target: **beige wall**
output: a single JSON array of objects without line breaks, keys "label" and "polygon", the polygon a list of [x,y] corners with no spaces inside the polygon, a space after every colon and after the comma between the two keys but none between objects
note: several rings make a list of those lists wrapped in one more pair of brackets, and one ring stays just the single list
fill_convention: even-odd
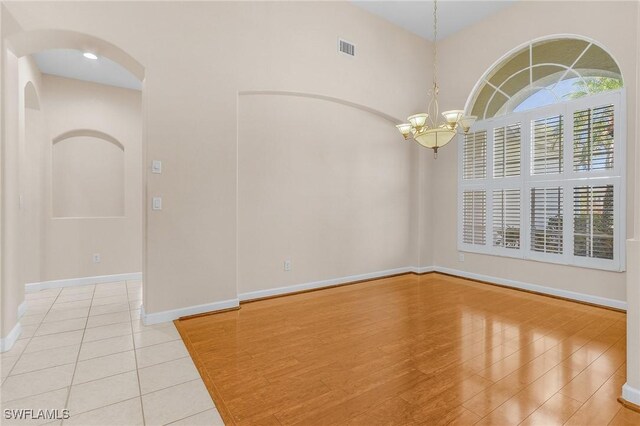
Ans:
[{"label": "beige wall", "polygon": [[[627,235],[633,235],[633,214],[635,131],[635,72],[638,58],[636,10],[636,2],[525,2],[520,2],[485,20],[443,41],[441,45],[441,77],[442,108],[448,109],[464,105],[475,84],[492,64],[509,51],[530,40],[555,34],[575,34],[591,38],[604,45],[618,62],[623,74],[627,93],[627,172]],[[625,274],[521,260],[467,253],[464,262],[459,262],[456,239],[457,149],[444,149],[437,160],[428,162],[427,167],[432,167],[435,176],[431,206],[434,216],[433,229],[434,263],[439,266],[485,275],[540,285],[618,300],[625,301]]]},{"label": "beige wall", "polygon": [[[371,113],[315,99],[239,95],[247,91],[279,91],[322,95],[357,104],[401,119],[425,108],[425,95],[431,83],[429,43],[347,3],[283,2],[247,3],[125,3],[46,3],[10,2],[7,7],[26,30],[62,28],[97,36],[125,50],[145,66],[144,86],[146,158],[163,160],[163,175],[147,174],[147,206],[152,196],[163,196],[163,211],[146,211],[146,222],[145,311],[149,313],[237,298],[237,293],[356,273],[384,270],[410,261],[415,266],[436,265],[624,300],[624,275],[525,261],[468,254],[464,263],[458,262],[456,234],[457,153],[453,145],[442,150],[435,161],[430,152],[409,145],[392,152],[402,141]],[[483,72],[504,53],[531,39],[555,33],[574,33],[592,37],[607,46],[619,61],[625,77],[633,74],[636,64],[636,43],[635,4],[606,2],[521,2],[443,41],[440,50],[441,110],[462,106]],[[344,217],[364,210],[385,197],[393,186],[408,185],[394,195],[397,206],[386,206],[353,227],[345,241],[338,241]],[[368,161],[381,161],[378,175],[370,163],[351,171],[346,167],[361,157],[342,147],[377,147],[365,154]],[[350,173],[359,196],[339,206],[323,203],[322,196],[334,201],[345,197],[346,173]],[[356,43],[357,57],[349,58],[335,52],[338,36]],[[312,126],[300,129],[299,140],[287,131],[293,126],[286,118],[308,119]],[[319,233],[317,220],[329,217],[333,232],[320,235],[318,247],[312,245]],[[334,174],[306,176],[329,162],[322,158],[333,158]],[[635,101],[629,99],[629,141],[633,141]],[[295,142],[307,144],[325,156],[308,157]],[[376,179],[389,176],[384,185],[364,185],[364,177]],[[287,274],[282,271],[283,256],[293,259],[293,271]],[[626,80],[629,93],[636,91],[633,77]],[[318,191],[310,201],[304,186]],[[270,194],[282,203],[270,204],[264,194]],[[175,31],[167,31],[167,22],[175,23]],[[382,249],[376,245],[388,239],[390,244]],[[278,156],[278,149],[286,150],[288,156]],[[283,184],[292,196],[278,190]],[[253,232],[263,237],[252,242]],[[380,230],[380,223],[394,229]],[[270,164],[259,162],[266,156]],[[366,233],[367,241],[357,239]]]},{"label": "beige wall", "polygon": [[[295,96],[267,95],[244,95],[239,101],[238,176],[239,184],[238,207],[238,290],[240,294],[273,288],[418,265],[417,196],[418,147],[399,138],[393,124],[383,118],[356,108],[329,101]],[[286,258],[292,261],[292,271],[286,272],[282,267]]]},{"label": "beige wall", "polygon": [[20,240],[21,246],[20,250],[21,262],[20,283],[40,282],[44,276],[44,250],[47,235],[46,226],[46,211],[45,207],[46,191],[47,143],[48,139],[45,116],[42,106],[42,78],[38,68],[30,57],[21,57],[18,63],[20,98],[21,106],[19,111],[21,119],[19,127],[20,133],[19,189],[21,202],[19,227],[21,236]]},{"label": "beige wall", "polygon": [[[238,289],[237,198],[238,92],[250,90],[278,90],[325,95],[356,103],[396,117],[405,117],[424,108],[424,94],[429,86],[427,42],[347,3],[303,3],[271,2],[262,3],[176,2],[154,3],[8,3],[11,12],[26,30],[60,28],[86,33],[106,40],[120,47],[145,66],[144,86],[147,160],[163,160],[163,175],[147,174],[147,198],[158,195],[163,197],[163,211],[147,211],[147,253],[145,273],[145,311],[149,313],[237,298]],[[380,271],[404,256],[410,241],[396,244],[378,265],[364,261],[360,264]],[[358,55],[354,58],[338,54],[336,48],[339,35],[357,44]],[[294,265],[301,278],[318,275],[316,269],[303,270],[297,261]],[[411,161],[392,164],[397,170],[388,173],[399,175],[411,167]],[[332,107],[319,120],[328,125],[338,108]],[[393,132],[388,132],[390,145],[401,143]],[[328,244],[318,250],[324,254],[335,248]],[[167,22],[174,22],[176,31],[168,31]],[[326,274],[341,273],[347,269],[335,268]],[[273,268],[280,270],[282,263],[278,258]],[[406,224],[397,232],[406,234]],[[336,133],[345,144],[348,138]]]},{"label": "beige wall", "polygon": [[52,155],[52,201],[54,218],[101,217],[114,217],[125,216],[125,184],[124,180],[125,170],[125,153],[123,147],[106,139],[90,135],[82,135],[65,138],[53,144]]},{"label": "beige wall", "polygon": [[[102,275],[141,272],[142,264],[142,146],[141,92],[52,76],[44,74],[42,100],[48,126],[46,183],[47,241],[44,254],[45,264],[44,280],[65,279]],[[59,136],[77,130],[99,132],[114,138],[114,142],[91,136],[92,132],[83,132],[84,136],[74,136],[52,144]],[[92,256],[95,252],[101,255],[101,263],[93,263]],[[52,169],[52,165],[59,165],[59,169]],[[122,145],[123,149],[116,145],[115,141]]]},{"label": "beige wall", "polygon": [[[21,113],[20,85],[18,67],[18,59],[10,52],[3,50],[0,61],[2,76],[0,93],[2,93],[2,118],[1,123],[2,129],[2,169],[0,177],[2,207],[0,220],[2,237],[1,252],[1,278],[2,282],[1,301],[2,337],[7,336],[17,324],[18,308],[24,297],[24,287],[20,284],[21,254],[20,234],[18,227],[20,215],[19,200],[19,149]],[[0,30],[3,37],[20,29],[18,25],[3,6],[1,16]]]}]

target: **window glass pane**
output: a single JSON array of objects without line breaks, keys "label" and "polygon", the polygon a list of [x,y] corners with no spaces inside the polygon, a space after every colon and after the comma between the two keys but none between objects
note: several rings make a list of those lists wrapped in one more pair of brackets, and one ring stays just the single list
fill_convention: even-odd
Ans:
[{"label": "window glass pane", "polygon": [[619,89],[623,86],[621,72],[614,59],[602,48],[585,40],[564,37],[555,39],[532,42],[503,60],[488,72],[474,94],[471,110],[472,114],[484,119],[562,102],[566,100]]},{"label": "window glass pane", "polygon": [[552,187],[548,188],[531,188],[531,211],[530,226],[531,250],[539,252],[559,254],[563,252],[563,192],[561,187]]},{"label": "window glass pane", "polygon": [[614,189],[612,184],[602,186],[582,186],[574,188],[574,255],[579,256],[606,259],[613,259],[614,229],[613,211],[614,201]]},{"label": "window glass pane", "polygon": [[484,245],[486,240],[486,191],[465,191],[463,194],[463,242],[467,244],[475,244]]},{"label": "window glass pane", "polygon": [[466,134],[464,138],[464,142],[463,179],[479,179],[486,178],[487,142],[487,131],[480,131]]},{"label": "window glass pane", "polygon": [[498,178],[505,177],[519,176],[520,174],[521,127],[520,123],[494,129],[494,177]]},{"label": "window glass pane", "polygon": [[574,158],[573,163],[574,171],[584,171],[612,169],[614,160],[614,109],[613,105],[606,105],[593,108],[588,108],[583,110],[575,111],[573,115],[574,124],[573,139],[573,150]]},{"label": "window glass pane", "polygon": [[520,249],[520,189],[511,189],[509,190],[501,190],[493,191],[493,245],[497,247],[501,247],[513,249]]},{"label": "window glass pane", "polygon": [[532,154],[531,165],[531,172],[533,175],[562,173],[563,169],[563,123],[562,114],[550,117],[544,118],[532,121],[531,130],[532,134],[531,149]]}]

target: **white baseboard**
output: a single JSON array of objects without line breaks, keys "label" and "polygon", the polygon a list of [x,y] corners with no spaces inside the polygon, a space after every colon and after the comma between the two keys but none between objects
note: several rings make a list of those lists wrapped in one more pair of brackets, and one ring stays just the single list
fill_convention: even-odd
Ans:
[{"label": "white baseboard", "polygon": [[412,272],[416,272],[420,268],[414,267],[403,267],[394,269],[386,270],[370,273],[349,276],[325,280],[317,281],[294,285],[250,292],[240,293],[238,297],[240,301],[245,301],[281,295],[303,291],[323,288],[338,285],[345,284],[356,281],[380,278],[387,276]]},{"label": "white baseboard", "polygon": [[240,301],[236,298],[207,304],[198,305],[171,310],[152,313],[146,313],[143,306],[141,309],[141,317],[144,325],[151,325],[175,320],[181,317],[216,311],[238,307]]},{"label": "white baseboard", "polygon": [[640,390],[632,387],[628,383],[624,383],[622,390],[622,398],[627,401],[636,405],[640,405]]},{"label": "white baseboard", "polygon": [[0,352],[5,352],[11,349],[16,341],[17,341],[22,331],[20,323],[18,322],[9,333],[6,337],[0,338]]},{"label": "white baseboard", "polygon": [[272,296],[293,293],[306,290],[315,289],[349,283],[350,282],[369,279],[380,278],[387,276],[412,272],[421,273],[433,271],[433,267],[405,267],[371,273],[313,282],[279,288],[239,294],[238,298],[207,304],[192,306],[178,309],[147,314],[144,310],[144,307],[141,308],[141,317],[145,325],[151,325],[175,320],[181,317],[222,310],[238,307],[240,301],[243,301]]},{"label": "white baseboard", "polygon": [[58,288],[94,284],[105,283],[129,280],[142,280],[142,275],[141,271],[136,273],[129,273],[97,276],[67,279],[55,280],[25,284],[25,292],[29,293],[52,288]]},{"label": "white baseboard", "polygon": [[22,317],[23,317],[27,309],[27,302],[25,299],[19,306],[17,312],[17,316],[19,321]]},{"label": "white baseboard", "polygon": [[596,296],[533,284],[512,280],[472,273],[464,271],[436,266],[433,270],[443,273],[476,280],[485,281],[494,284],[526,290],[579,301],[624,310],[627,308],[627,303],[623,301]]},{"label": "white baseboard", "polygon": [[424,267],[412,267],[412,271],[410,272],[413,272],[417,274],[422,274],[436,271],[436,267],[434,266],[428,266]]},{"label": "white baseboard", "polygon": [[594,304],[626,310],[626,302],[533,284],[512,280],[505,279],[453,269],[435,266],[428,266],[424,267],[406,267],[386,270],[370,273],[349,276],[257,291],[238,294],[238,298],[153,313],[146,313],[143,306],[141,312],[141,317],[145,325],[151,325],[171,321],[186,316],[238,307],[240,301],[245,301],[287,294],[345,284],[357,281],[380,278],[388,276],[413,272],[418,273],[439,272],[456,276],[483,281],[498,285],[531,291]]}]

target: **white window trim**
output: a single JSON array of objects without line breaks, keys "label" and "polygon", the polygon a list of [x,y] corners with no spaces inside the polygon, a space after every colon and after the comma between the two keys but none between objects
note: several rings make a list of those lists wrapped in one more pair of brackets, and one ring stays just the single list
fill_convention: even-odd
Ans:
[{"label": "white window trim", "polygon": [[[626,112],[625,90],[621,89],[539,108],[484,120],[473,125],[472,132],[487,131],[487,166],[485,179],[463,180],[464,137],[458,136],[458,250],[462,251],[597,269],[623,272],[626,267],[625,243],[626,239],[626,151],[627,147]],[[614,184],[614,251],[612,260],[578,256],[574,256],[573,191],[574,186],[587,185],[596,185]],[[573,111],[599,106],[605,104],[614,104],[614,169],[580,172],[574,172],[573,167]],[[530,245],[530,191],[531,187],[563,187],[563,254],[552,254],[532,251]],[[531,120],[563,114],[563,172],[559,175],[531,175]],[[501,189],[520,189],[521,198],[520,227],[520,249],[493,247],[493,191]],[[521,176],[494,179],[493,157],[494,139],[494,128],[516,123],[521,122]],[[463,193],[469,190],[485,190],[487,208],[485,233],[486,237],[484,246],[463,243],[462,201]]]}]

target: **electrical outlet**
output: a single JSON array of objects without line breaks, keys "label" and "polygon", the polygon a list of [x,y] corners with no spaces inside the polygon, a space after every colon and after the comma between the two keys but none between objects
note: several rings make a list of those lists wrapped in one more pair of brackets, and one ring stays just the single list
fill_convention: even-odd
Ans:
[{"label": "electrical outlet", "polygon": [[288,272],[292,270],[292,264],[291,260],[285,260],[284,262],[284,266],[283,270]]},{"label": "electrical outlet", "polygon": [[464,262],[465,260],[465,254],[463,252],[459,252],[458,257],[459,262]]},{"label": "electrical outlet", "polygon": [[101,261],[101,255],[98,253],[94,253],[92,257],[93,261],[93,263],[100,263]]}]

